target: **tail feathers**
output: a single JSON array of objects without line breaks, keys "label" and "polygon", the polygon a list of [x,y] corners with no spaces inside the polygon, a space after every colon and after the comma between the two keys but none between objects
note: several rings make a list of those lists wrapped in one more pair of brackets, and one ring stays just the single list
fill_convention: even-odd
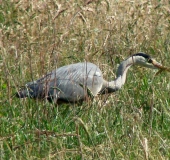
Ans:
[{"label": "tail feathers", "polygon": [[39,98],[43,96],[43,88],[42,84],[32,84],[28,86],[23,89],[19,90],[16,94],[16,97],[20,98],[24,98],[28,97],[33,98]]},{"label": "tail feathers", "polygon": [[19,98],[24,98],[29,96],[29,94],[28,90],[24,89],[22,90],[20,90],[20,91],[16,93],[16,97]]}]

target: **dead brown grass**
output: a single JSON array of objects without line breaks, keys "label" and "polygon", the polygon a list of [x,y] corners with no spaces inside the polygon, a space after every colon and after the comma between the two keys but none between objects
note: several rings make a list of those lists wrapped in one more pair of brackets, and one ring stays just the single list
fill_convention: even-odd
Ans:
[{"label": "dead brown grass", "polygon": [[[108,59],[115,57],[115,54],[124,57],[135,52],[142,51],[153,54],[164,56],[165,52],[169,51],[169,3],[168,1],[126,1],[122,0],[118,1],[76,1],[54,1],[50,0],[46,1],[31,1],[24,0],[20,1],[14,1],[8,4],[9,12],[7,6],[3,6],[5,10],[3,13],[5,19],[1,27],[1,45],[4,64],[7,59],[15,60],[16,64],[14,68],[20,66],[22,67],[22,72],[25,73],[33,72],[33,75],[37,77],[45,73],[56,65],[59,66],[72,62],[83,61],[84,59],[97,62],[95,63],[105,63],[103,59]],[[22,79],[26,79],[26,77],[22,77]]]}]

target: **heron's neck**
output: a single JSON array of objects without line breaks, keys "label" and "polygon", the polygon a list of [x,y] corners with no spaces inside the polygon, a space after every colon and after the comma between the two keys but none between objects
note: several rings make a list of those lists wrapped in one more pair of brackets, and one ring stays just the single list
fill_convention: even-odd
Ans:
[{"label": "heron's neck", "polygon": [[108,83],[108,88],[109,92],[114,92],[120,89],[124,84],[126,80],[127,70],[128,72],[129,67],[133,65],[134,63],[135,65],[135,58],[131,57],[129,57],[129,58],[122,62],[119,66],[117,72],[117,78],[115,80]]}]

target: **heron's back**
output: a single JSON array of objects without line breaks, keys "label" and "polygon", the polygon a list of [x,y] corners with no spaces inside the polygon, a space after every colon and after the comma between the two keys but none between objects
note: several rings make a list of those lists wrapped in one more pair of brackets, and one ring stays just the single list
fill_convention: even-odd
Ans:
[{"label": "heron's back", "polygon": [[[25,97],[29,95],[30,97],[35,98],[43,98],[45,97],[49,99],[63,100],[72,102],[85,99],[89,90],[95,97],[101,89],[102,88],[103,80],[102,74],[99,68],[94,64],[87,62],[83,62],[85,63],[80,63],[72,64],[65,66],[59,68],[53,71],[42,78],[41,78],[36,81],[27,84],[27,90],[23,90],[18,94],[23,95],[19,97]],[[27,92],[30,90],[32,92]]]}]

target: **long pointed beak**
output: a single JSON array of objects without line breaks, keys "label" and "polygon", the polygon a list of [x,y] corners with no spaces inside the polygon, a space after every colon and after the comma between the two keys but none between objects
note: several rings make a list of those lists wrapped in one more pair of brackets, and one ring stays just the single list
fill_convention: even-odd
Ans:
[{"label": "long pointed beak", "polygon": [[162,64],[161,64],[155,60],[153,58],[152,60],[152,64],[158,69],[165,70],[169,68],[162,66]]},{"label": "long pointed beak", "polygon": [[152,59],[152,64],[158,69],[160,70],[155,74],[157,75],[163,71],[167,71],[170,72],[170,68],[166,67],[159,63],[155,60]]}]

